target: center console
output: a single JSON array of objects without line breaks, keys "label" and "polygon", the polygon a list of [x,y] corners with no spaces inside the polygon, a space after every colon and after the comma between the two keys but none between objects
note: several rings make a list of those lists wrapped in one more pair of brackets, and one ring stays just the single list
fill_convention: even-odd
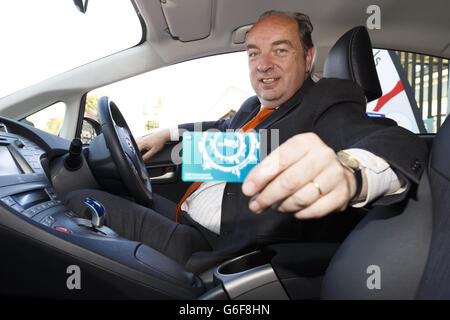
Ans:
[{"label": "center console", "polygon": [[75,214],[66,208],[62,202],[57,196],[52,186],[45,173],[41,162],[46,156],[45,151],[33,142],[23,136],[11,133],[4,132],[0,134],[0,204],[9,211],[36,222],[59,231],[69,233],[73,232],[86,234],[90,233],[84,228],[80,228],[74,220]]}]

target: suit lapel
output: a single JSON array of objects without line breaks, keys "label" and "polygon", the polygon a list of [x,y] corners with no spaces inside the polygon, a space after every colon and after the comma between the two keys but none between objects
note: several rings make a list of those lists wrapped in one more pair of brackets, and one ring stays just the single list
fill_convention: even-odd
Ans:
[{"label": "suit lapel", "polygon": [[239,110],[237,114],[236,112],[235,118],[230,125],[231,129],[239,129],[254,117],[256,116],[260,109],[261,104],[256,96],[250,98],[251,100],[246,101],[245,105],[243,105]]}]

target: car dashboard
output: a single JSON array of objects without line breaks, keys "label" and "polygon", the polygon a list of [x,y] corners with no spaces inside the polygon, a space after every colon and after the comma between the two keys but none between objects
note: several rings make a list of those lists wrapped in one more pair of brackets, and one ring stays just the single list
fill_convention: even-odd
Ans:
[{"label": "car dashboard", "polygon": [[[64,169],[63,162],[69,151],[70,142],[20,122],[0,117],[1,128],[0,138],[0,254],[3,270],[0,274],[0,295],[7,295],[70,298],[138,298],[162,299],[173,298],[192,299],[204,292],[205,288],[199,279],[172,260],[142,243],[123,238],[105,226],[98,229],[93,228],[88,219],[83,219],[65,205],[64,198],[66,191],[63,187],[75,185],[82,186],[90,179],[94,179],[84,156],[84,168],[70,175]],[[76,265],[82,270],[84,282],[84,290],[69,290],[66,284],[68,267]]]},{"label": "car dashboard", "polygon": [[[240,299],[302,299],[319,297],[321,280],[329,261],[339,246],[335,243],[293,243],[275,244],[224,262],[220,265],[199,275],[190,272],[183,266],[143,243],[124,238],[105,226],[95,227],[85,215],[81,216],[70,209],[65,201],[72,190],[100,188],[88,164],[92,151],[86,148],[82,153],[83,163],[77,170],[71,171],[64,167],[65,159],[69,156],[70,142],[17,121],[0,117],[0,161],[0,257],[2,264],[0,275],[0,295],[75,299],[116,298],[229,300]],[[68,285],[74,267],[81,271],[83,282],[77,290]],[[303,253],[292,257],[292,251]]]},{"label": "car dashboard", "polygon": [[[9,132],[0,132],[0,201],[4,207],[31,219],[49,226],[53,225],[50,221],[56,222],[51,214],[61,208],[61,201],[57,197],[44,170],[41,159],[45,165],[47,158],[44,149],[22,135]],[[9,128],[4,125],[3,128]]]}]

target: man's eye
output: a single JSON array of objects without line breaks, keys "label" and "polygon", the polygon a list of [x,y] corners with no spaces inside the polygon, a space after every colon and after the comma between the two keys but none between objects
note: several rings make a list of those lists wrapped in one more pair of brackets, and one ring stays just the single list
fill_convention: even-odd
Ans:
[{"label": "man's eye", "polygon": [[287,52],[287,50],[282,48],[280,48],[276,50],[277,54],[283,54]]},{"label": "man's eye", "polygon": [[250,52],[248,54],[249,59],[250,58],[252,58],[257,56],[258,52],[254,51]]}]

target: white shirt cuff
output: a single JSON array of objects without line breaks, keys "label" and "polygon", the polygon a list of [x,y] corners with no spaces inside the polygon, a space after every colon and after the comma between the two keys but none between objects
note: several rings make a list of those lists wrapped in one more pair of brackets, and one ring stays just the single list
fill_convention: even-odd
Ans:
[{"label": "white shirt cuff", "polygon": [[406,185],[396,174],[390,167],[388,163],[383,159],[366,150],[355,148],[343,150],[354,157],[359,162],[361,166],[365,168],[368,189],[365,201],[353,204],[352,207],[356,208],[365,206],[370,202],[381,196],[400,194],[406,190]]},{"label": "white shirt cuff", "polygon": [[170,132],[170,141],[179,141],[180,136],[179,135],[179,131],[178,126],[174,127],[169,128]]}]

